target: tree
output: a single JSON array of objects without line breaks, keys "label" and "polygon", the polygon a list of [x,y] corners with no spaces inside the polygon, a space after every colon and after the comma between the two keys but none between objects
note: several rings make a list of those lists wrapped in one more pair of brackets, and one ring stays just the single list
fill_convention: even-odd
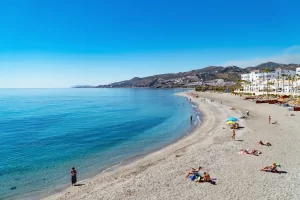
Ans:
[{"label": "tree", "polygon": [[273,85],[274,85],[274,82],[268,82],[267,84],[268,86]]},{"label": "tree", "polygon": [[284,92],[284,86],[285,80],[287,76],[287,74],[281,74],[282,82],[283,82],[282,87],[282,92]]},{"label": "tree", "polygon": [[279,88],[279,83],[280,77],[278,76],[276,77],[277,83],[277,91],[275,92],[278,92]]},{"label": "tree", "polygon": [[239,88],[243,88],[241,87],[245,85],[245,80],[238,80],[236,83],[236,87]]},{"label": "tree", "polygon": [[248,86],[248,90],[249,92],[252,84],[252,82],[248,81],[246,82]]},{"label": "tree", "polygon": [[266,68],[265,67],[265,71],[267,75],[267,98],[269,94],[268,95],[269,87],[268,89],[269,84],[268,79],[268,74],[270,71],[270,69]]},{"label": "tree", "polygon": [[296,77],[295,79],[295,75],[293,76],[291,76],[292,87],[292,91],[294,94],[295,90],[294,84]]},{"label": "tree", "polygon": [[292,79],[291,75],[287,75],[288,85],[288,92],[290,92],[290,83]]},{"label": "tree", "polygon": [[295,77],[296,84],[296,88],[295,92],[298,92],[298,80],[300,80],[300,75],[298,74],[296,74]]},{"label": "tree", "polygon": [[262,68],[264,69],[261,69],[261,71],[263,75],[263,93],[265,89],[264,81],[265,79],[264,78],[264,74],[266,70],[266,68]]}]

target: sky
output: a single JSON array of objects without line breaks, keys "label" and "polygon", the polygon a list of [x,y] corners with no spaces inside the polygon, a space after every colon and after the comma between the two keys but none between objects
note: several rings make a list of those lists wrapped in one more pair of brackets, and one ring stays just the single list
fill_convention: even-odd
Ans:
[{"label": "sky", "polygon": [[198,69],[212,65],[224,66],[235,65],[242,67],[252,66],[269,61],[284,63],[300,63],[300,14],[299,10],[300,2],[288,0],[254,0],[250,1],[232,0],[126,0],[53,0],[49,1],[33,0],[0,1],[0,88],[62,88],[77,85],[97,85],[163,73],[172,73]]}]

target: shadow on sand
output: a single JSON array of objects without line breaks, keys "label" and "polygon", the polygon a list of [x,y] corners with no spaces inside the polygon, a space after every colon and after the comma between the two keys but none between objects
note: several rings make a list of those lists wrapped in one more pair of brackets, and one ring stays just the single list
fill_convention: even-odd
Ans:
[{"label": "shadow on sand", "polygon": [[282,174],[286,174],[288,172],[284,171],[279,171],[276,173]]},{"label": "shadow on sand", "polygon": [[240,140],[242,139],[238,140],[234,140],[236,141],[243,142],[245,140]]},{"label": "shadow on sand", "polygon": [[74,186],[81,187],[79,186],[84,186],[86,184],[75,184]]}]

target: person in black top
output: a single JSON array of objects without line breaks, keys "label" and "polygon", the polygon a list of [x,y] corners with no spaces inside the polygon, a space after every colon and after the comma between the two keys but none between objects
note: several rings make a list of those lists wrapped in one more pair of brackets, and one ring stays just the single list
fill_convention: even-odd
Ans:
[{"label": "person in black top", "polygon": [[74,166],[71,171],[71,178],[72,186],[76,184],[77,180],[77,172]]}]

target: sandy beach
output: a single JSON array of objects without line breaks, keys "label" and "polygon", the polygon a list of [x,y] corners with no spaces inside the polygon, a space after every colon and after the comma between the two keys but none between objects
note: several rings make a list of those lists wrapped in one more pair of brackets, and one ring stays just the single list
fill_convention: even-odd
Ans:
[{"label": "sandy beach", "polygon": [[[190,97],[188,93],[179,94],[192,99],[198,106],[203,115],[202,123],[191,134],[164,148],[129,164],[112,171],[104,172],[92,178],[79,182],[83,186],[77,187],[70,187],[61,192],[45,198],[46,199],[72,200],[93,199],[168,199],[269,199],[300,199],[300,175],[299,171],[300,161],[299,157],[300,151],[300,112],[292,112],[285,108],[274,105],[264,104],[256,104],[234,95],[204,92],[199,94],[200,98]],[[202,172],[207,171],[212,178],[217,178],[216,185],[208,183],[196,183],[184,177],[191,168],[197,168],[203,166]],[[231,130],[225,123],[227,117],[234,117],[238,118],[246,114],[247,109],[251,115],[246,119],[240,119],[239,123],[243,128],[236,131],[236,141],[231,140]],[[260,171],[264,166],[268,166],[275,162],[282,164],[279,169],[288,173],[269,173]],[[245,155],[239,155],[239,149],[254,148],[262,152],[261,156]],[[270,147],[256,144],[259,139],[272,143]],[[268,124],[268,115],[272,116],[272,121],[277,121],[277,124]],[[230,110],[233,106],[237,110]]]}]

